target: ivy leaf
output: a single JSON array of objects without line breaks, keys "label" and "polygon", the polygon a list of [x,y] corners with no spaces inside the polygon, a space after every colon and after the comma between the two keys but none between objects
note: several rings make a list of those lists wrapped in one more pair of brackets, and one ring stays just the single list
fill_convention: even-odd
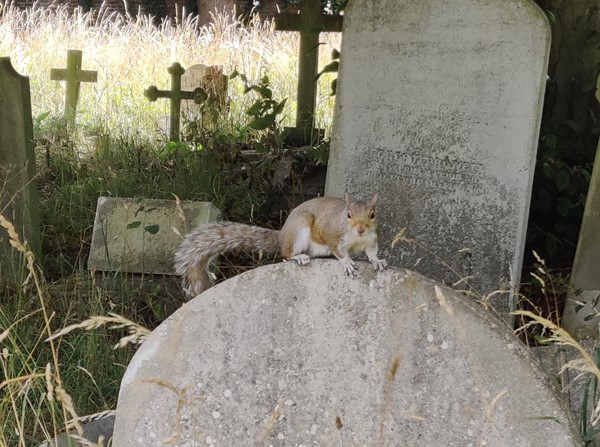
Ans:
[{"label": "ivy leaf", "polygon": [[157,234],[160,228],[158,224],[154,224],[146,226],[145,225],[144,231],[145,231],[151,234]]},{"label": "ivy leaf", "polygon": [[129,223],[126,228],[129,229],[134,229],[140,227],[142,223],[141,221],[136,221]]}]

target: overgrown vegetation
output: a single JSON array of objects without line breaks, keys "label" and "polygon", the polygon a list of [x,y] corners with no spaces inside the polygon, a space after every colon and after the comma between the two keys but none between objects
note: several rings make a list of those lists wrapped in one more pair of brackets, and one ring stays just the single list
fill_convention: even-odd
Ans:
[{"label": "overgrown vegetation", "polygon": [[[150,17],[131,19],[102,11],[70,14],[65,7],[18,10],[8,4],[0,15],[0,54],[9,56],[17,71],[30,77],[42,228],[42,257],[31,261],[23,273],[23,286],[0,292],[0,340],[2,344],[0,391],[0,447],[34,445],[78,424],[77,416],[115,409],[120,378],[136,347],[126,344],[122,349],[112,350],[119,338],[136,329],[127,319],[152,329],[177,309],[183,301],[176,279],[88,273],[85,268],[98,196],[207,200],[219,207],[226,219],[278,226],[283,216],[270,206],[277,199],[281,208],[299,177],[323,161],[326,144],[299,154],[283,145],[282,127],[292,123],[295,109],[295,70],[297,58],[297,37],[290,33],[275,33],[271,24],[254,21],[243,25],[232,16],[218,16],[210,28],[198,28],[193,18],[153,25]],[[181,143],[169,142],[157,122],[168,113],[168,101],[148,102],[142,91],[153,84],[164,90],[169,88],[168,66],[176,60],[185,67],[197,63],[223,66],[223,73],[236,73],[229,82],[227,110],[202,110],[207,119],[183,121]],[[98,84],[82,84],[75,127],[63,119],[64,86],[48,79],[50,68],[63,68],[68,48],[83,49],[83,69],[98,70]],[[330,129],[332,102],[325,81],[315,118],[320,127]],[[222,270],[243,269],[248,262],[232,255],[220,264]],[[88,331],[76,330],[47,342],[58,329],[85,321]],[[323,36],[339,45],[339,36]],[[330,49],[324,44],[325,63]],[[102,320],[113,313],[115,321]]]}]

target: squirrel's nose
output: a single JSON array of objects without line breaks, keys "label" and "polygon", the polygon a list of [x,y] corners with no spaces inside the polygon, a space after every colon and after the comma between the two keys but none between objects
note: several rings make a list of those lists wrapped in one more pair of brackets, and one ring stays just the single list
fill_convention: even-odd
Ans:
[{"label": "squirrel's nose", "polygon": [[357,228],[357,232],[359,236],[362,236],[365,230],[364,227],[361,226]]}]

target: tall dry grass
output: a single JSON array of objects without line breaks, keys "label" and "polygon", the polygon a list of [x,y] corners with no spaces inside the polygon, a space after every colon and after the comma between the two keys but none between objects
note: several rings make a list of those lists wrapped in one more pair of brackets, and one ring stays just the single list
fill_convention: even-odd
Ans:
[{"label": "tall dry grass", "polygon": [[[39,116],[43,113],[61,114],[63,109],[64,83],[49,80],[50,68],[65,68],[67,49],[78,49],[83,51],[82,69],[98,71],[98,82],[94,84],[82,84],[78,109],[79,123],[93,125],[100,123],[114,132],[151,136],[158,116],[167,114],[168,101],[160,100],[152,104],[144,97],[143,91],[152,84],[168,90],[170,81],[167,69],[175,60],[185,67],[200,63],[207,65],[223,65],[225,75],[236,70],[246,74],[249,80],[257,80],[265,74],[269,76],[273,90],[279,98],[289,97],[284,123],[292,125],[294,116],[298,43],[297,33],[276,32],[272,22],[256,20],[243,24],[232,10],[214,15],[214,24],[199,28],[196,18],[190,15],[174,20],[165,20],[157,25],[152,17],[143,15],[133,18],[104,10],[84,12],[80,9],[70,12],[65,6],[18,8],[0,1],[0,55],[9,56],[16,70],[30,78],[33,116]],[[329,87],[330,77],[320,81],[319,104],[315,119],[320,126],[327,128],[331,121],[333,104]],[[230,116],[235,123],[244,123],[244,111],[252,102],[243,95],[243,85],[234,80],[230,86],[231,108]],[[329,63],[331,50],[339,47],[340,36],[336,34],[322,34],[321,65]]]}]

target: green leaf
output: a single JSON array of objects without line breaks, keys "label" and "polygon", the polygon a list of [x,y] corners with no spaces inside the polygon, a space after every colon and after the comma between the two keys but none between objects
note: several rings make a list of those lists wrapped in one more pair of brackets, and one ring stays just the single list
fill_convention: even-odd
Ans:
[{"label": "green leaf", "polygon": [[281,102],[276,105],[273,110],[273,114],[276,115],[280,114],[283,110],[285,106],[287,99],[288,98],[284,98]]},{"label": "green leaf", "polygon": [[275,115],[266,115],[263,117],[258,117],[251,121],[248,125],[248,127],[249,127],[256,130],[263,130],[274,124],[275,120]]},{"label": "green leaf", "polygon": [[271,99],[272,97],[272,91],[270,88],[266,87],[259,87],[257,90],[264,98]]},{"label": "green leaf", "polygon": [[40,124],[43,120],[49,116],[50,112],[48,111],[49,112],[44,112],[36,116],[35,119],[34,118],[36,124]]},{"label": "green leaf", "polygon": [[554,134],[549,134],[544,137],[544,140],[548,148],[552,150],[555,150],[557,141],[557,136]]},{"label": "green leaf", "polygon": [[261,100],[257,100],[246,110],[246,114],[253,116],[258,116],[260,113],[262,109],[263,104]]},{"label": "green leaf", "polygon": [[140,227],[142,223],[141,221],[135,221],[130,223],[125,227],[128,229],[134,229]]},{"label": "green leaf", "polygon": [[548,162],[543,165],[543,171],[546,178],[550,179],[554,178],[555,174],[555,168]]},{"label": "green leaf", "polygon": [[557,174],[555,179],[557,188],[560,192],[564,190],[569,186],[570,182],[570,174],[568,170],[563,168]]},{"label": "green leaf", "polygon": [[236,70],[238,69],[234,69],[234,71],[230,74],[229,79],[232,80],[238,77],[241,74]]},{"label": "green leaf", "polygon": [[320,72],[316,75],[315,80],[318,80],[323,74],[327,73],[338,72],[339,65],[339,61],[333,61],[325,66]]},{"label": "green leaf", "polygon": [[259,153],[264,154],[268,152],[268,149],[265,144],[261,143],[262,142],[258,142],[254,144],[254,150]]},{"label": "green leaf", "polygon": [[584,317],[584,321],[586,321],[586,322],[591,320],[596,317],[595,316],[594,314],[591,314]]},{"label": "green leaf", "polygon": [[145,231],[151,234],[157,234],[160,228],[158,224],[153,224],[144,227],[144,231]]},{"label": "green leaf", "polygon": [[554,13],[551,11],[547,9],[546,8],[545,12],[549,20],[552,24],[556,24],[557,23],[557,19]]}]

